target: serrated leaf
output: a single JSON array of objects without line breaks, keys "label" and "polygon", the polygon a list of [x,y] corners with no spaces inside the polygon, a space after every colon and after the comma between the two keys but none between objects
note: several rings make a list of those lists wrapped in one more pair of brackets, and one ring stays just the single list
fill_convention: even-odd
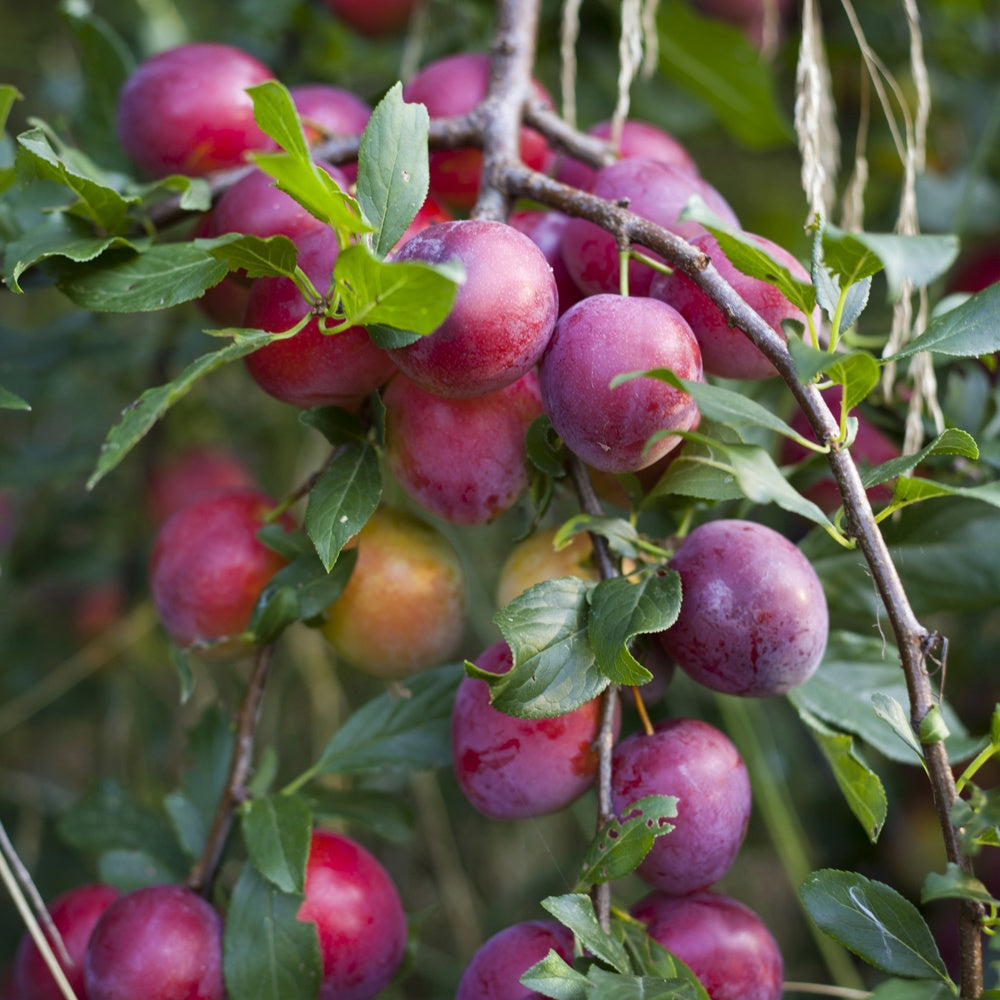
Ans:
[{"label": "serrated leaf", "polygon": [[109,234],[122,234],[128,227],[130,205],[138,204],[138,197],[124,197],[113,187],[97,176],[97,171],[85,173],[81,171],[83,157],[78,155],[71,164],[66,157],[55,150],[49,137],[42,128],[36,127],[20,134],[17,139],[18,144],[17,165],[19,173],[43,180],[52,181],[69,189],[77,198],[72,211],[85,217]]},{"label": "serrated leaf", "polygon": [[879,379],[879,365],[872,356],[863,352],[841,353],[832,353],[814,348],[800,340],[790,339],[788,347],[796,366],[797,374],[802,382],[809,382],[821,373],[826,373],[833,381],[844,386],[844,398],[847,409],[851,409],[867,396]]},{"label": "serrated leaf", "polygon": [[16,101],[23,98],[21,94],[15,86],[7,84],[0,84],[0,137],[6,136],[6,126],[9,115]]},{"label": "serrated leaf", "polygon": [[612,911],[612,933],[621,938],[630,955],[634,971],[640,975],[657,977],[682,983],[686,991],[678,995],[693,1000],[710,1000],[704,987],[688,966],[662,946],[655,938],[651,937],[645,925],[628,915]]},{"label": "serrated leaf", "polygon": [[777,260],[759,243],[744,231],[729,225],[712,212],[700,196],[695,195],[688,202],[680,217],[699,222],[715,236],[721,250],[733,266],[741,273],[775,286],[787,300],[807,315],[811,313],[816,303],[816,291],[811,282],[793,277],[787,266]]},{"label": "serrated leaf", "polygon": [[172,382],[145,390],[140,397],[123,411],[122,418],[109,432],[102,446],[96,467],[87,483],[87,490],[91,489],[124,459],[129,452],[145,435],[167,410],[187,394],[198,379],[224,365],[243,357],[273,339],[273,335],[249,330],[245,335],[238,336],[234,343],[220,350],[201,356],[191,363]]},{"label": "serrated leaf", "polygon": [[289,155],[302,162],[311,162],[310,151],[295,104],[287,88],[277,80],[269,80],[246,89],[254,105],[254,117],[260,128],[278,144]]},{"label": "serrated leaf", "polygon": [[543,475],[553,478],[560,478],[566,475],[564,451],[547,415],[543,414],[532,421],[525,436],[525,444],[528,461]]},{"label": "serrated leaf", "polygon": [[[879,639],[835,630],[830,636],[825,654],[818,670],[808,681],[789,692],[788,697],[799,711],[805,710],[838,730],[853,733],[887,757],[901,763],[914,764],[913,749],[907,749],[893,731],[873,711],[872,700],[876,693],[900,703],[907,702],[905,679],[894,653],[887,652]],[[946,743],[953,761],[958,761],[977,751],[978,743],[972,739],[952,708],[945,702],[941,707],[952,735]]]},{"label": "serrated leaf", "polygon": [[366,424],[354,413],[336,406],[320,406],[301,411],[299,415],[300,422],[319,431],[333,445],[364,441],[368,431]]},{"label": "serrated leaf", "polygon": [[965,872],[955,863],[947,862],[944,873],[928,872],[921,890],[921,903],[925,905],[930,902],[942,899],[959,899],[973,901],[991,907],[1000,907],[1000,901],[993,896],[981,880],[970,874]]},{"label": "serrated leaf", "polygon": [[316,218],[333,228],[345,239],[368,232],[370,228],[361,217],[360,208],[355,199],[342,190],[332,176],[312,162],[308,157],[304,159],[283,152],[279,153],[256,153],[251,156],[257,166],[275,180],[277,188],[290,196]]},{"label": "serrated leaf", "polygon": [[613,819],[603,826],[585,851],[578,879],[578,886],[583,887],[620,878],[636,869],[648,853],[657,838],[670,833],[675,827],[666,820],[677,816],[677,798],[672,796],[647,796],[631,804],[622,813],[622,819]]},{"label": "serrated leaf", "polygon": [[868,304],[873,280],[869,277],[850,286],[844,295],[839,322],[839,332],[843,333],[854,325],[864,311]]},{"label": "serrated leaf", "polygon": [[604,931],[598,922],[593,902],[588,895],[581,893],[571,893],[559,896],[549,896],[541,901],[541,906],[557,920],[572,931],[584,950],[621,973],[626,974],[632,971],[628,955],[622,943]]},{"label": "serrated leaf", "polygon": [[954,308],[931,319],[923,333],[910,342],[900,351],[886,360],[895,361],[905,359],[923,351],[955,357],[976,357],[990,354],[1000,350],[1000,283],[994,283],[966,300]]},{"label": "serrated leaf", "polygon": [[887,798],[880,779],[870,768],[857,750],[851,734],[836,731],[807,711],[799,710],[800,718],[807,725],[830,766],[839,787],[849,807],[872,842],[876,842],[887,817]]},{"label": "serrated leaf", "polygon": [[4,282],[14,292],[23,292],[18,280],[26,270],[46,260],[59,258],[78,263],[85,263],[96,259],[107,250],[115,248],[138,251],[146,244],[145,240],[134,241],[122,237],[94,236],[90,225],[59,212],[47,216],[39,225],[28,230],[7,244],[4,259]]},{"label": "serrated leaf", "polygon": [[956,428],[949,428],[940,434],[918,452],[893,459],[867,470],[862,476],[862,483],[868,488],[909,473],[928,458],[935,454],[956,455],[975,461],[980,457],[979,449],[974,439],[966,432]]},{"label": "serrated leaf", "polygon": [[606,539],[612,552],[624,558],[637,558],[640,539],[639,533],[633,524],[625,518],[581,513],[570,518],[560,526],[553,538],[553,546],[557,551],[569,544],[574,535],[586,532],[599,535]]},{"label": "serrated leaf", "polygon": [[827,223],[823,228],[822,237],[825,263],[852,285],[884,269],[887,282],[890,300],[897,300],[906,281],[918,287],[927,285],[945,273],[956,259],[959,249],[959,239],[953,235],[905,235],[890,233],[849,232]]},{"label": "serrated leaf", "polygon": [[749,148],[761,149],[785,144],[791,140],[792,132],[776,98],[774,80],[769,67],[740,31],[718,20],[698,16],[686,3],[661,3],[658,9],[659,65],[662,73],[695,95],[711,108],[720,122],[732,135]]},{"label": "serrated leaf", "polygon": [[229,271],[242,269],[251,278],[266,276],[279,276],[294,278],[296,274],[297,248],[288,236],[278,235],[262,238],[257,236],[228,233],[215,238],[193,240],[194,244],[225,265]]},{"label": "serrated leaf", "polygon": [[451,761],[450,738],[451,705],[463,672],[460,665],[452,664],[422,672],[395,685],[393,690],[377,697],[352,714],[337,730],[311,770],[316,773],[359,773],[384,767],[427,768],[441,766]]},{"label": "serrated leaf", "polygon": [[370,444],[347,445],[324,471],[310,492],[304,521],[306,530],[313,542],[320,560],[328,571],[333,567],[343,547],[365,524],[378,505],[383,490],[378,454]]},{"label": "serrated leaf", "polygon": [[361,139],[358,160],[357,198],[365,217],[374,227],[373,247],[377,257],[385,257],[404,233],[426,198],[429,182],[427,143],[429,119],[426,107],[421,104],[407,104],[402,99],[402,86],[397,82],[375,107]]},{"label": "serrated leaf", "polygon": [[294,795],[276,794],[253,799],[245,805],[242,815],[241,828],[249,859],[256,871],[284,893],[300,893],[304,890],[305,872],[312,834],[312,813],[305,801]]},{"label": "serrated leaf", "polygon": [[246,864],[234,888],[225,922],[223,941],[223,971],[228,994],[234,1000],[288,1000],[293,997],[316,997],[323,973],[316,924],[298,921],[297,915],[303,900],[301,895],[284,893],[259,875],[250,864]]},{"label": "serrated leaf", "polygon": [[923,751],[913,730],[908,717],[899,700],[882,692],[874,692],[871,697],[872,706],[876,716],[885,722],[905,746],[909,747],[919,762],[924,762]]},{"label": "serrated leaf", "polygon": [[683,451],[670,465],[664,474],[643,500],[642,507],[647,508],[653,504],[657,498],[674,494],[716,501],[736,500],[742,498],[743,494],[731,470],[722,468],[711,458],[709,449],[701,449],[698,445],[687,444]]},{"label": "serrated leaf", "polygon": [[77,305],[99,312],[130,313],[161,310],[198,298],[209,288],[218,283],[227,273],[226,265],[192,243],[168,243],[155,245],[137,254],[121,252],[103,255],[98,260],[78,265],[67,264],[60,267],[57,284],[61,291]]},{"label": "serrated leaf", "polygon": [[633,582],[623,577],[602,580],[589,592],[590,612],[588,623],[588,636],[600,670],[615,684],[631,686],[642,685],[652,679],[652,674],[635,659],[627,647],[636,636],[661,632],[676,622],[681,606],[681,586],[679,573],[671,569]]},{"label": "serrated leaf", "polygon": [[777,417],[771,410],[742,393],[707,383],[680,379],[671,370],[661,368],[620,374],[611,381],[611,388],[636,377],[651,377],[666,382],[676,388],[688,393],[694,400],[703,418],[725,425],[738,431],[745,428],[761,428],[804,443],[808,442],[784,421]]},{"label": "serrated leaf", "polygon": [[528,968],[518,980],[521,984],[536,993],[554,1000],[592,1000],[589,981],[586,976],[574,969],[553,949],[541,960]]},{"label": "serrated leaf", "polygon": [[512,650],[513,664],[510,670],[500,675],[479,671],[474,675],[489,682],[491,703],[497,710],[522,718],[545,718],[567,713],[599,695],[610,683],[598,668],[588,635],[589,604],[586,596],[593,583],[574,577],[564,577],[542,582],[529,588],[494,615],[494,620]]},{"label": "serrated leaf", "polygon": [[5,409],[27,411],[31,411],[31,405],[23,398],[2,386],[0,386],[0,409]]},{"label": "serrated leaf", "polygon": [[444,321],[451,309],[459,286],[464,280],[464,270],[458,260],[435,265],[413,261],[379,260],[363,242],[347,247],[338,256],[333,271],[347,322],[353,325],[379,324],[422,335],[433,332]]},{"label": "serrated leaf", "polygon": [[599,997],[603,1000],[695,1000],[706,995],[698,990],[691,983],[679,980],[664,980],[656,977],[617,974],[593,965],[588,971],[587,979],[591,986],[591,996]]},{"label": "serrated leaf", "polygon": [[799,894],[804,906],[814,921],[824,932],[870,964],[892,975],[918,979],[936,978],[951,982],[930,930],[916,907],[891,887],[856,873],[826,869],[811,873],[800,887]]},{"label": "serrated leaf", "polygon": [[363,826],[394,844],[403,844],[412,838],[416,824],[416,817],[411,804],[397,793],[372,789],[354,787],[348,790],[321,788],[311,788],[306,798],[316,817],[326,819],[333,819]]}]

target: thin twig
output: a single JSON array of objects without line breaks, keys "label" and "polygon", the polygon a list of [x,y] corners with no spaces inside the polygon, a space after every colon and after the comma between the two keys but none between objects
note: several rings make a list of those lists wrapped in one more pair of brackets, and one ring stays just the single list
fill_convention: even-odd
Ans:
[{"label": "thin twig", "polygon": [[274,651],[273,645],[260,646],[255,657],[252,673],[239,710],[233,750],[225,788],[218,804],[212,826],[201,856],[190,872],[187,882],[191,889],[204,895],[209,894],[231,830],[234,810],[248,797],[247,783],[252,769],[256,725]]}]

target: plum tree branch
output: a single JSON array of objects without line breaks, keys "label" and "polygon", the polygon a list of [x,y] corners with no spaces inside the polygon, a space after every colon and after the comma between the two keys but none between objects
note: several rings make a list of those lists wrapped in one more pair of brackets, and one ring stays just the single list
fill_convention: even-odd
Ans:
[{"label": "plum tree branch", "polygon": [[252,670],[237,717],[234,744],[224,790],[218,802],[212,826],[201,856],[190,871],[187,882],[193,891],[208,895],[225,848],[232,825],[234,811],[246,798],[248,793],[247,784],[252,769],[256,727],[265,688],[273,657],[274,646],[270,644],[257,647]]}]

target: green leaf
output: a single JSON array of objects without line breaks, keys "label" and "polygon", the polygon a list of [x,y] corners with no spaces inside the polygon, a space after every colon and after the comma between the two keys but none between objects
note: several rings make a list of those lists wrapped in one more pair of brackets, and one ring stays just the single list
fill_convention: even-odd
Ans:
[{"label": "green leaf", "polygon": [[944,873],[930,872],[926,877],[921,890],[921,903],[925,905],[930,902],[942,899],[957,899],[970,900],[991,907],[1000,907],[1000,901],[993,896],[981,880],[965,872],[956,863],[948,862]]},{"label": "green leaf", "polygon": [[601,828],[585,852],[578,878],[578,887],[615,880],[635,870],[648,853],[657,838],[671,832],[675,826],[666,820],[677,816],[677,798],[672,796],[647,796],[633,803],[623,811],[621,820],[612,819]]},{"label": "green leaf", "polygon": [[620,973],[626,974],[632,971],[628,955],[621,942],[606,933],[598,922],[593,903],[589,896],[583,893],[572,893],[559,896],[549,896],[541,901],[541,906],[556,919],[571,930],[585,951],[607,964]]},{"label": "green leaf", "polygon": [[900,351],[886,360],[901,360],[923,351],[955,357],[976,357],[990,354],[1000,350],[1000,283],[994,283],[949,311],[932,318],[923,333],[910,342]]},{"label": "green leaf", "polygon": [[497,710],[522,718],[545,718],[567,713],[600,694],[610,682],[599,670],[588,637],[589,604],[586,596],[594,584],[575,577],[563,577],[533,585],[496,613],[494,620],[512,650],[513,667],[501,676],[466,666],[470,674],[486,681],[490,686],[491,703]]},{"label": "green leaf", "polygon": [[872,965],[892,975],[917,979],[938,978],[950,983],[947,971],[931,932],[916,907],[891,887],[856,873],[827,869],[811,873],[800,887],[799,894],[804,906],[816,924],[832,938]]},{"label": "green leaf", "polygon": [[338,231],[342,244],[351,237],[368,231],[372,228],[363,221],[357,201],[344,192],[329,174],[313,162],[297,110],[287,89],[275,79],[250,87],[247,91],[253,101],[255,118],[260,126],[285,151],[280,153],[258,153],[252,156],[257,166],[276,180],[278,188],[290,195],[313,215]]},{"label": "green leaf", "polygon": [[311,155],[298,113],[289,91],[278,80],[269,80],[246,89],[253,102],[255,120],[262,130],[273,139],[289,155],[302,162],[311,162]]},{"label": "green leaf", "polygon": [[823,227],[822,236],[825,264],[852,285],[884,269],[888,286],[890,301],[898,298],[906,281],[918,287],[927,285],[945,273],[956,259],[959,249],[959,239],[953,235],[905,235],[886,233],[848,232],[828,223]]},{"label": "green leaf", "polygon": [[774,80],[768,65],[740,31],[718,20],[697,16],[687,4],[672,2],[661,4],[658,11],[660,69],[663,74],[701,99],[715,114],[720,122],[738,141],[752,149],[763,149],[785,144],[791,140],[792,132],[776,97]]},{"label": "green leaf", "polygon": [[23,292],[18,282],[22,274],[31,267],[48,259],[59,258],[78,263],[93,261],[107,250],[114,248],[139,251],[146,241],[131,241],[123,237],[93,236],[89,225],[64,213],[58,212],[47,216],[39,225],[29,229],[7,245],[4,257],[4,281],[13,292]]},{"label": "green leaf", "polygon": [[948,497],[960,497],[979,501],[1000,508],[1000,483],[994,482],[972,487],[963,487],[939,482],[923,477],[903,477],[898,480],[895,486],[892,498],[887,509],[890,511],[928,499]]},{"label": "green leaf", "polygon": [[107,851],[100,856],[97,863],[97,874],[100,881],[116,886],[123,892],[129,892],[139,888],[176,882],[178,878],[178,870],[142,849],[123,849],[116,848]]},{"label": "green leaf", "polygon": [[180,842],[188,857],[193,861],[202,854],[212,824],[227,780],[235,738],[232,722],[217,705],[206,710],[188,735],[185,749],[187,760],[181,787],[164,796],[164,806]]},{"label": "green leaf", "polygon": [[413,769],[437,767],[451,762],[450,727],[451,707],[462,672],[461,666],[454,664],[422,672],[395,685],[393,690],[377,697],[352,714],[337,730],[312,769],[317,773],[349,774],[397,766]]},{"label": "green leaf", "polygon": [[800,719],[807,725],[829,764],[839,787],[849,807],[873,843],[877,841],[887,816],[887,798],[881,781],[866,763],[856,747],[853,735],[832,729],[807,710],[799,710]]},{"label": "green leaf", "polygon": [[361,139],[358,161],[357,198],[365,217],[374,227],[373,249],[378,257],[385,257],[404,233],[426,198],[429,182],[427,143],[429,119],[426,107],[421,104],[408,104],[403,101],[401,84],[396,83],[375,107]]},{"label": "green leaf", "polygon": [[[905,980],[893,979],[878,985],[870,995],[869,1000],[954,1000],[956,993],[954,987],[936,980]],[[982,993],[980,1000],[989,1000],[992,990]]]},{"label": "green leaf", "polygon": [[263,238],[255,236],[228,233],[212,239],[196,239],[194,244],[225,265],[229,271],[242,269],[251,278],[266,276],[280,276],[296,278],[297,247],[287,236],[279,235]]},{"label": "green leaf", "polygon": [[193,361],[172,381],[163,385],[145,390],[137,400],[124,410],[120,421],[110,430],[102,447],[95,470],[87,481],[87,488],[91,489],[124,459],[127,454],[145,435],[167,410],[187,394],[198,379],[226,364],[243,357],[273,339],[273,335],[255,331],[238,336],[233,343],[222,349],[202,356]]},{"label": "green leaf", "polygon": [[77,198],[72,210],[114,236],[124,233],[128,226],[130,206],[138,203],[139,198],[123,196],[102,178],[97,170],[85,162],[81,154],[76,156],[71,163],[67,155],[56,152],[49,137],[42,128],[36,127],[20,134],[18,140],[17,166],[20,175],[54,182],[68,188]]},{"label": "green leaf", "polygon": [[574,969],[553,949],[541,960],[528,968],[519,979],[520,983],[537,994],[557,1000],[592,1000],[589,981],[587,977]]},{"label": "green leaf", "polygon": [[908,717],[900,701],[893,697],[882,692],[874,692],[871,697],[872,707],[877,717],[887,724],[904,745],[910,749],[918,761],[922,763],[924,759],[923,751],[919,741],[914,733]]},{"label": "green leaf", "polygon": [[95,14],[87,3],[63,0],[59,5],[60,15],[74,36],[83,77],[83,90],[78,103],[78,113],[81,118],[79,132],[87,137],[88,149],[105,163],[108,158],[124,161],[115,126],[118,96],[125,81],[134,66],[134,61],[125,43],[106,21]]},{"label": "green leaf", "polygon": [[688,443],[681,454],[672,462],[664,474],[644,499],[642,507],[648,509],[658,498],[674,494],[715,501],[738,500],[744,496],[730,468],[719,468],[710,450],[695,443]]},{"label": "green leaf", "polygon": [[533,420],[529,426],[525,438],[527,457],[532,466],[544,475],[553,478],[560,478],[566,475],[565,460],[565,453],[547,415],[543,414]]},{"label": "green leaf", "polygon": [[312,814],[310,808],[302,799],[292,795],[279,794],[252,799],[244,807],[241,827],[250,862],[257,872],[285,893],[300,893],[304,890],[305,872],[312,832]]},{"label": "green leaf", "polygon": [[300,422],[319,431],[333,446],[355,442],[363,442],[367,436],[368,428],[358,415],[336,406],[320,406],[301,411],[299,415]]},{"label": "green leaf", "polygon": [[699,222],[715,236],[721,250],[733,266],[742,273],[776,287],[787,300],[806,314],[810,314],[816,303],[816,291],[811,282],[793,277],[787,266],[774,258],[763,246],[744,231],[727,224],[712,212],[700,196],[695,195],[688,202],[680,217]]},{"label": "green leaf", "polygon": [[172,873],[171,881],[182,881],[186,874],[188,863],[175,838],[167,819],[139,802],[112,779],[102,778],[95,787],[60,816],[57,825],[58,832],[64,841],[84,854],[103,855],[111,851],[141,852],[160,870]]},{"label": "green leaf", "polygon": [[23,98],[21,94],[15,86],[7,84],[0,84],[0,137],[6,136],[6,126],[9,115],[16,101]]},{"label": "green leaf", "polygon": [[622,577],[600,581],[589,593],[590,611],[588,622],[588,636],[600,670],[613,683],[621,685],[641,685],[652,679],[650,672],[637,661],[627,647],[636,636],[661,632],[676,622],[681,606],[681,586],[679,574],[670,569],[660,574],[647,576],[635,583]]},{"label": "green leaf", "polygon": [[62,266],[57,281],[59,289],[78,306],[100,312],[131,313],[166,309],[201,296],[205,290],[218,283],[227,273],[226,266],[210,254],[191,243],[156,244],[139,254],[118,252],[89,263]]},{"label": "green leaf", "polygon": [[432,265],[420,262],[379,260],[363,242],[347,247],[338,255],[334,268],[334,276],[345,314],[345,322],[354,325],[379,324],[422,335],[433,332],[444,321],[451,309],[459,286],[464,280],[464,270],[458,261]]},{"label": "green leaf", "polygon": [[311,623],[319,619],[342,594],[356,563],[357,553],[353,551],[343,553],[329,573],[320,561],[314,549],[295,556],[291,562],[272,576],[257,602],[248,630],[257,643],[272,643],[288,626],[300,621]]},{"label": "green leaf", "polygon": [[310,492],[305,517],[305,527],[325,568],[331,570],[343,547],[365,524],[378,505],[382,492],[382,482],[378,454],[369,443],[345,446],[324,471]]},{"label": "green leaf", "polygon": [[684,986],[677,995],[694,1000],[709,1000],[708,994],[691,969],[651,937],[645,925],[626,914],[612,911],[612,933],[621,938],[630,954],[634,971],[644,976],[652,976],[675,981]]},{"label": "green leaf", "polygon": [[[889,698],[898,703],[907,703],[905,679],[894,653],[887,652],[880,639],[835,630],[831,634],[821,666],[808,681],[789,692],[788,697],[800,712],[808,712],[837,730],[852,733],[892,760],[913,764],[913,750],[904,746],[899,737],[873,710],[873,698],[880,696],[880,707],[887,708],[883,699]],[[977,745],[949,705],[944,703],[942,710],[952,735],[946,742],[952,760],[960,760],[976,751]]]},{"label": "green leaf", "polygon": [[236,1000],[285,1000],[317,996],[322,974],[322,966],[316,924],[298,921],[297,915],[303,900],[302,895],[283,892],[260,876],[251,865],[246,864],[234,888],[226,918],[223,939],[223,972],[228,995]]},{"label": "green leaf", "polygon": [[398,793],[371,789],[354,787],[348,790],[312,787],[305,798],[317,818],[332,819],[362,826],[394,844],[402,844],[412,839],[416,823],[416,817],[411,804]]},{"label": "green leaf", "polygon": [[572,517],[561,525],[553,538],[553,547],[558,551],[569,544],[573,536],[585,532],[600,535],[606,539],[612,552],[625,558],[637,558],[640,536],[634,525],[625,518],[581,513]]},{"label": "green leaf", "polygon": [[588,971],[587,979],[592,989],[591,996],[599,997],[603,1000],[694,1000],[707,995],[702,991],[698,991],[692,982],[676,980],[669,981],[654,977],[617,974],[593,965]]},{"label": "green leaf", "polygon": [[816,349],[800,340],[789,339],[789,350],[793,357],[800,380],[807,383],[821,373],[825,373],[835,382],[844,386],[844,404],[849,411],[863,400],[877,383],[880,377],[878,362],[870,355],[864,352],[832,353]]},{"label": "green leaf", "polygon": [[0,385],[0,409],[6,409],[26,411],[31,411],[31,405],[20,396]]},{"label": "green leaf", "polygon": [[742,393],[707,383],[679,379],[670,369],[659,368],[625,373],[616,376],[609,385],[613,388],[636,377],[651,377],[666,382],[676,388],[686,392],[694,399],[703,418],[717,422],[738,431],[743,429],[760,428],[788,437],[803,443],[814,444],[801,436],[785,422],[773,414],[771,410]]},{"label": "green leaf", "polygon": [[928,458],[935,454],[956,455],[973,460],[979,459],[979,449],[974,439],[967,432],[954,428],[949,428],[940,434],[919,452],[888,461],[870,469],[862,475],[862,481],[866,488],[906,475]]}]

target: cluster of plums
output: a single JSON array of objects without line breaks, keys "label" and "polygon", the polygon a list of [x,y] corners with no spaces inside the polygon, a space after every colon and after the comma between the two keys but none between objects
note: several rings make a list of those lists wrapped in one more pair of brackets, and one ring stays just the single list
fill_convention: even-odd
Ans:
[{"label": "cluster of plums", "polygon": [[[700,415],[690,395],[653,377],[608,387],[620,373],[666,367],[682,378],[768,378],[774,367],[688,278],[632,260],[623,296],[619,249],[611,235],[590,222],[546,211],[516,211],[507,223],[460,217],[475,201],[482,160],[477,149],[433,151],[430,196],[392,256],[400,261],[461,262],[466,277],[448,317],[434,332],[406,346],[383,350],[361,326],[328,336],[314,316],[297,334],[248,355],[248,373],[265,392],[295,407],[333,405],[355,410],[375,391],[385,405],[385,464],[413,503],[448,523],[482,525],[514,505],[530,485],[524,434],[543,413],[566,446],[599,474],[642,473],[674,454]],[[633,910],[654,937],[694,968],[713,1000],[772,1000],[781,994],[782,960],[773,938],[753,912],[710,888],[727,872],[743,841],[752,805],[746,767],[727,736],[696,718],[670,718],[617,744],[612,761],[614,810],[622,817],[647,794],[678,797],[675,830],[659,839],[638,870],[652,890]],[[650,644],[650,662],[675,664],[714,691],[758,697],[784,693],[810,676],[822,657],[827,635],[827,608],[817,576],[795,546],[760,523],[724,520],[703,523],[680,542],[670,562],[684,585],[680,618]],[[260,593],[285,560],[256,536],[270,519],[291,531],[295,523],[245,476],[208,463],[163,506],[149,573],[153,600],[166,631],[179,646],[239,650]],[[344,593],[329,609],[322,628],[342,658],[379,678],[401,678],[453,656],[464,632],[467,588],[461,561],[442,531],[409,512],[385,507],[376,512],[354,540],[359,558]],[[191,44],[160,53],[139,66],[123,87],[118,128],[128,153],[149,174],[198,173],[244,164],[248,153],[273,147],[256,123],[246,88],[273,77],[267,66],[228,45]],[[190,977],[174,996],[222,997],[219,914],[186,888],[165,885],[123,894],[90,885],[52,908],[81,914],[71,939],[89,1000],[136,995],[141,985]],[[485,681],[467,678],[460,685],[453,709],[452,748],[458,784],[477,810],[500,821],[534,817],[563,808],[590,789],[596,777],[597,701],[553,719],[519,720],[492,709]],[[744,299],[784,337],[782,321],[807,319],[770,285],[737,272],[707,230],[679,216],[694,193],[731,227],[739,220],[676,139],[648,123],[628,121],[621,135],[619,161],[598,171],[552,152],[538,132],[521,130],[524,163],[631,209],[701,248]],[[370,998],[390,980],[402,956],[406,925],[398,896],[381,865],[345,836],[316,833],[300,917],[317,923],[324,963],[323,998]],[[340,248],[336,235],[254,170],[228,188],[196,230],[199,237],[231,232],[287,236],[297,245],[299,264],[318,290],[326,289]],[[572,960],[573,936],[557,923],[533,921],[511,927],[487,941],[468,966],[457,996],[493,1000],[529,996],[517,980],[551,948]],[[290,279],[232,276],[208,292],[200,304],[217,322],[278,332],[290,329],[313,310]],[[487,93],[489,57],[466,52],[431,63],[407,82],[403,95],[439,118],[469,112]],[[324,84],[291,89],[309,140],[362,132],[371,109],[354,95]],[[558,554],[547,540],[534,556],[513,552],[501,605],[541,578],[594,574],[582,541]],[[482,652],[476,665],[495,674],[511,669],[511,651],[501,641]],[[762,237],[752,237],[800,279],[809,277],[797,260]],[[18,958],[19,984],[34,981],[32,944]],[[348,164],[324,167],[346,189],[356,170]],[[329,0],[345,16],[372,6]],[[401,1],[396,16],[404,21],[412,5]]]},{"label": "cluster of plums", "polygon": [[[81,885],[52,900],[47,909],[66,951],[58,961],[79,1000],[119,1000],[142,997],[146,1000],[224,1000],[226,994],[223,976],[223,917],[209,902],[182,884],[161,884],[124,892],[103,883]],[[383,865],[360,844],[340,833],[316,829],[312,836],[305,874],[304,897],[297,918],[316,925],[322,964],[322,979],[319,995],[323,1000],[365,1000],[376,995],[390,982],[402,961],[407,935],[406,917],[396,886]],[[62,994],[33,939],[26,932],[15,956],[12,981],[19,1000],[61,1000]]]}]

